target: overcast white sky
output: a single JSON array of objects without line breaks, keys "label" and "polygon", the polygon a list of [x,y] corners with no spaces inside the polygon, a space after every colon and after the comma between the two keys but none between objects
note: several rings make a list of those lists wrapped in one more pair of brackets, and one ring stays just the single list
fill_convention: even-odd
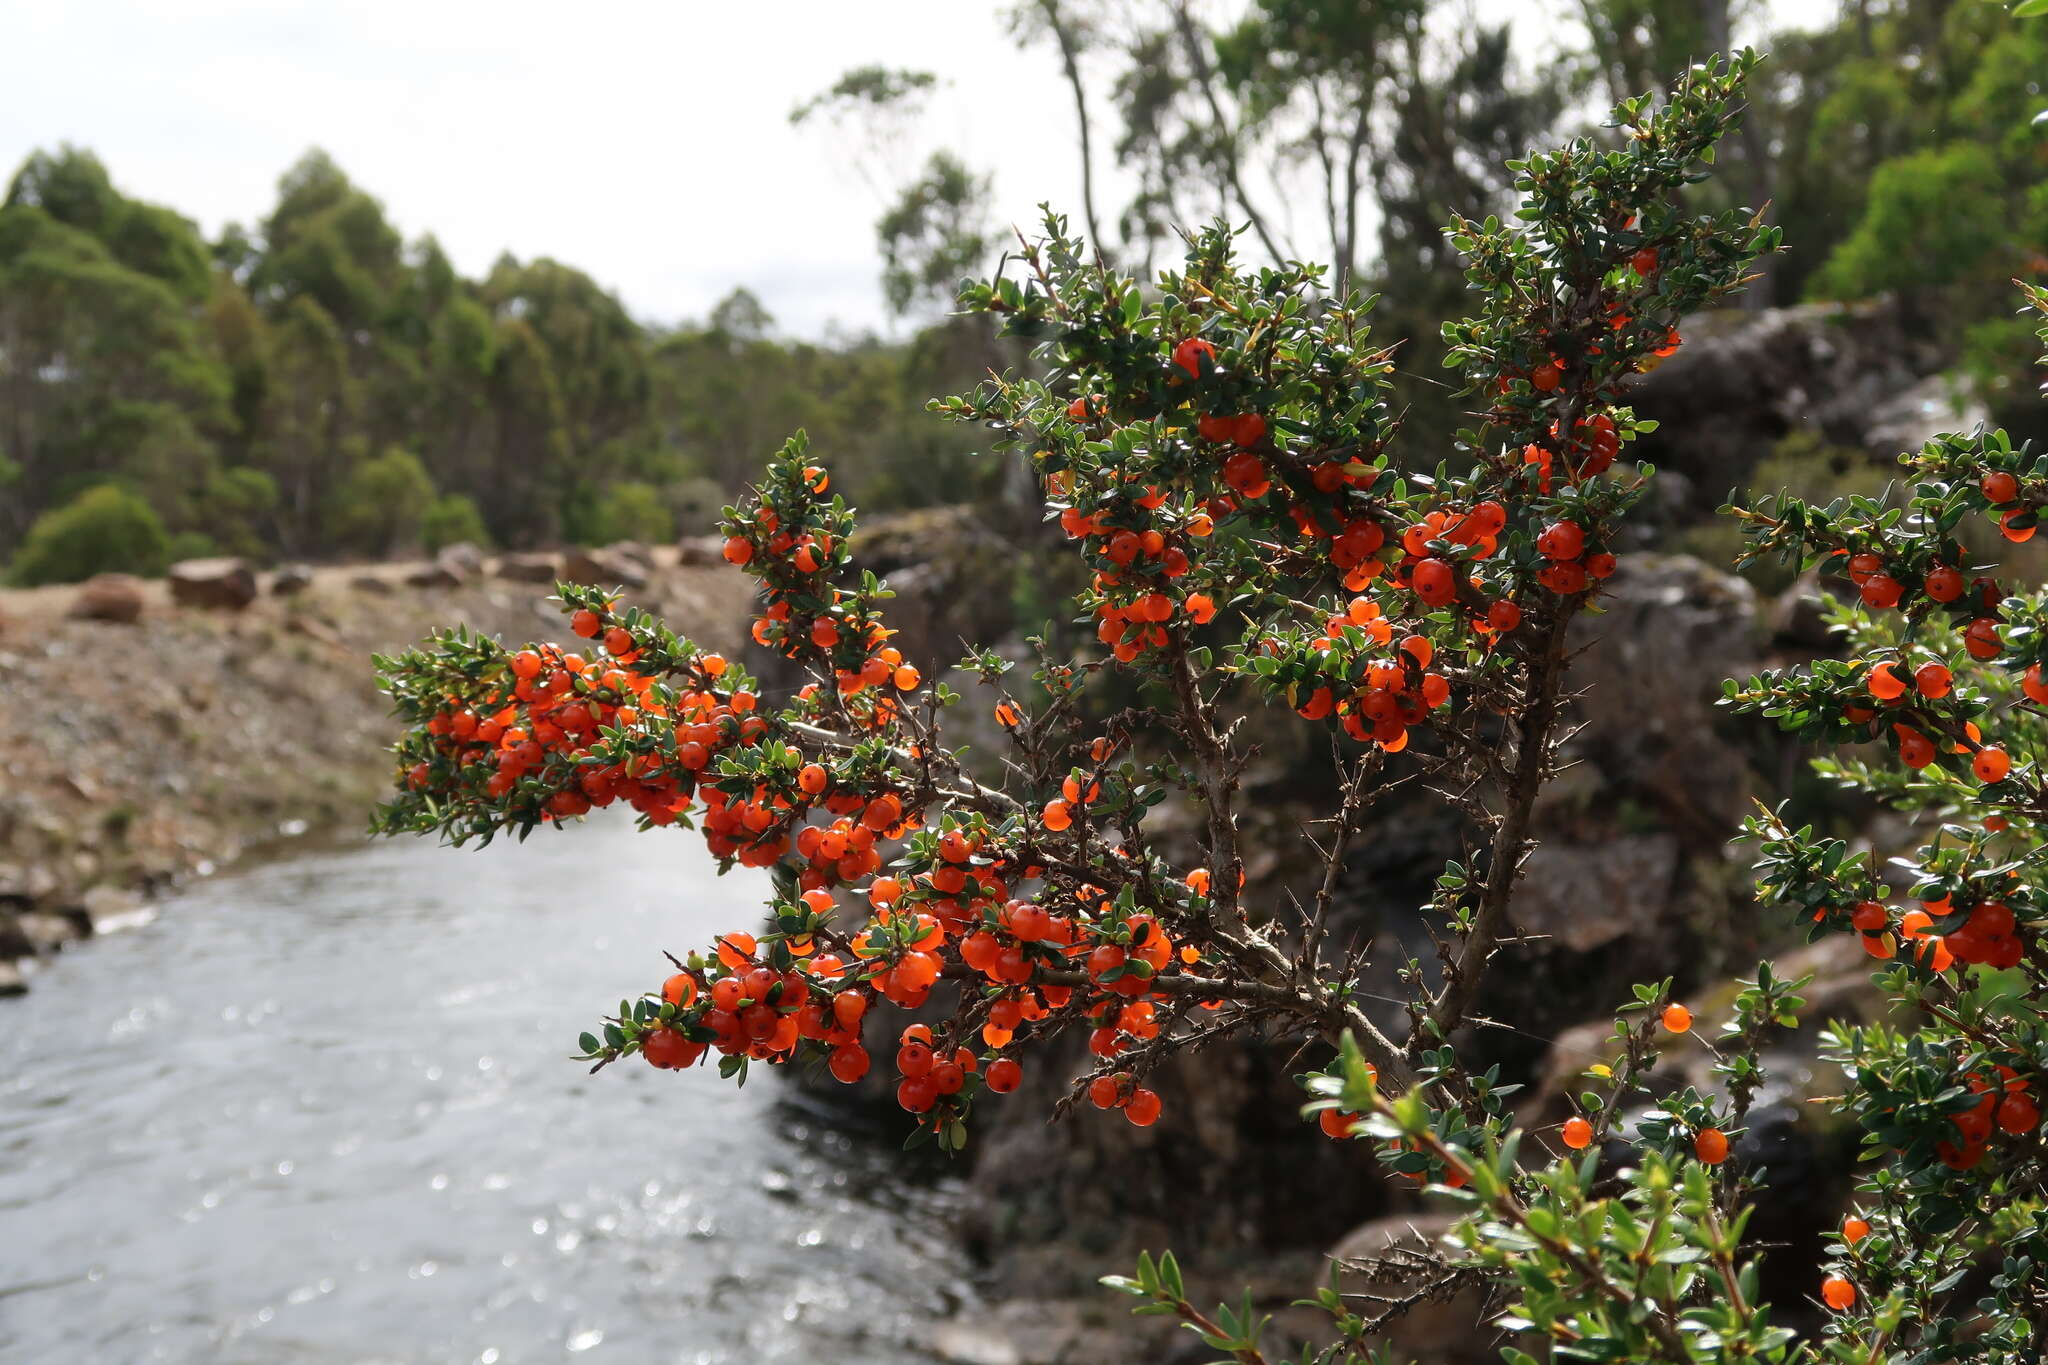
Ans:
[{"label": "overcast white sky", "polygon": [[214,233],[227,221],[255,222],[269,209],[278,175],[310,146],[325,148],[410,239],[431,230],[465,273],[481,273],[503,249],[583,267],[649,321],[700,317],[736,285],[755,290],[788,333],[819,335],[833,322],[864,331],[881,319],[872,226],[881,200],[852,166],[852,137],[787,123],[788,110],[853,66],[874,62],[934,70],[948,78],[923,136],[994,172],[1002,221],[1030,222],[1041,199],[1079,213],[1070,106],[1049,50],[1018,51],[991,0],[607,0],[577,5],[554,0],[414,0],[407,4],[238,0],[0,0],[0,175],[8,175],[31,150],[67,141],[95,150],[125,192],[172,206]]}]

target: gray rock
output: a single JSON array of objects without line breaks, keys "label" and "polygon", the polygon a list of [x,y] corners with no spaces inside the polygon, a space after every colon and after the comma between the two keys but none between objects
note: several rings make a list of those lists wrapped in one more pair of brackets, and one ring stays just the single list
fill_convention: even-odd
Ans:
[{"label": "gray rock", "polygon": [[20,966],[14,961],[0,960],[0,997],[24,996],[29,988]]},{"label": "gray rock", "polygon": [[590,586],[605,588],[617,587],[638,588],[645,586],[650,572],[647,564],[614,547],[602,549],[573,549],[565,555],[561,576],[564,581]]},{"label": "gray rock", "polygon": [[86,917],[90,932],[97,935],[105,925],[134,915],[142,909],[144,902],[137,893],[122,887],[103,883],[88,889],[80,899],[80,907]]},{"label": "gray rock", "polygon": [[678,540],[678,565],[685,567],[709,567],[724,563],[724,538],[715,536],[689,536]]},{"label": "gray rock", "polygon": [[168,575],[172,597],[179,605],[212,609],[239,610],[247,607],[258,595],[255,575],[246,561],[235,557],[216,557],[182,561],[172,566]]},{"label": "gray rock", "polygon": [[500,556],[493,568],[497,577],[519,582],[552,584],[562,577],[561,567],[555,555],[543,553],[514,553]]},{"label": "gray rock", "polygon": [[301,564],[288,564],[279,567],[271,576],[270,589],[273,596],[283,597],[295,595],[306,590],[313,584],[313,574],[310,568]]},{"label": "gray rock", "polygon": [[1823,592],[1817,571],[1808,571],[1773,601],[1768,612],[1766,622],[1772,644],[1820,653],[1830,650],[1837,644],[1823,620],[1822,609]]},{"label": "gray rock", "polygon": [[[1438,1247],[1456,1219],[1452,1213],[1419,1211],[1376,1218],[1347,1234],[1329,1253],[1345,1272],[1346,1290],[1366,1289],[1389,1298],[1420,1289],[1429,1283],[1428,1255]],[[1394,1359],[1439,1361],[1444,1365],[1471,1365],[1499,1359],[1497,1335],[1481,1326],[1486,1318],[1487,1294],[1476,1286],[1445,1297],[1427,1297],[1394,1320],[1375,1343],[1385,1345]]]},{"label": "gray rock", "polygon": [[1739,675],[1758,658],[1758,604],[1751,585],[1687,555],[1626,554],[1601,600],[1602,614],[1580,617],[1571,635],[1573,647],[1594,645],[1575,660],[1570,682],[1581,695],[1572,715],[1586,727],[1569,746],[1571,756],[1589,760],[1605,780],[1604,803],[1626,798],[1655,812],[1658,826],[1677,833],[1688,851],[1720,850],[1746,807],[1750,783],[1743,755],[1720,734],[1716,703],[1721,678]]},{"label": "gray rock", "polygon": [[1937,374],[1901,389],[1881,401],[1867,414],[1862,443],[1873,451],[1899,453],[1918,451],[1929,441],[1942,434],[1970,431],[1991,421],[1989,410],[1967,390],[1963,383],[1952,376]]},{"label": "gray rock", "polygon": [[1626,399],[1640,416],[1656,420],[1661,427],[1632,448],[1637,457],[1688,477],[1696,493],[1685,515],[1706,517],[1731,488],[1745,485],[1756,463],[1790,432],[1805,432],[1831,445],[1868,449],[1875,460],[1889,460],[1900,451],[1893,431],[1873,431],[1872,416],[1916,389],[1925,374],[1943,362],[1935,349],[1904,327],[1892,303],[1810,304],[1746,314],[1729,311],[1686,318],[1680,329],[1684,345],[1666,362],[1633,384]]},{"label": "gray rock", "polygon": [[349,581],[349,587],[355,591],[385,596],[393,595],[397,590],[397,586],[390,578],[380,574],[370,573],[363,573],[353,576]]},{"label": "gray rock", "polygon": [[144,605],[142,580],[130,575],[117,573],[107,573],[94,576],[81,585],[70,609],[72,618],[130,624],[138,620]]},{"label": "gray rock", "polygon": [[18,927],[38,952],[55,952],[72,943],[80,941],[87,936],[79,918],[71,913],[55,910],[34,909],[18,913],[15,917]]},{"label": "gray rock", "polygon": [[450,588],[460,586],[465,580],[465,574],[435,559],[413,567],[404,573],[404,585],[413,588]]},{"label": "gray rock", "polygon": [[443,547],[435,556],[436,562],[442,564],[466,579],[481,574],[485,566],[485,558],[480,548],[471,542],[463,541]]},{"label": "gray rock", "polygon": [[38,951],[37,943],[21,924],[16,913],[8,909],[0,909],[0,961],[10,961],[14,959],[34,956]]},{"label": "gray rock", "polygon": [[1514,902],[1515,917],[1522,933],[1550,938],[1556,945],[1578,953],[1591,952],[1625,936],[1648,935],[1670,914],[1680,862],[1677,839],[1667,833],[1609,839],[1593,846],[1577,847],[1551,842],[1539,846],[1527,857],[1525,875]]}]

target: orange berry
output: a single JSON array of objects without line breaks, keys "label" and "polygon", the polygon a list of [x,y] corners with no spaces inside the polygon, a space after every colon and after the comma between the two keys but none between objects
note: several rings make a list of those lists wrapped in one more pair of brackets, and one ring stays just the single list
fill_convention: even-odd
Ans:
[{"label": "orange berry", "polygon": [[1699,1161],[1709,1165],[1718,1165],[1728,1157],[1730,1148],[1729,1139],[1719,1130],[1711,1127],[1700,1130],[1694,1141],[1694,1149]]},{"label": "orange berry", "polygon": [[2023,1094],[2007,1094],[1999,1104],[1996,1113],[1996,1120],[1999,1128],[2008,1134],[2019,1135],[2033,1131],[2038,1126],[2040,1119],[2039,1109],[2030,1098]]},{"label": "orange berry", "polygon": [[1848,1245],[1853,1246],[1869,1235],[1871,1228],[1867,1220],[1851,1214],[1843,1220],[1840,1234]]},{"label": "orange berry", "polygon": [[1691,1029],[1693,1022],[1693,1015],[1683,1004],[1671,1003],[1662,1013],[1661,1021],[1664,1028],[1673,1033],[1684,1033]]},{"label": "orange berry", "polygon": [[601,621],[597,614],[586,608],[576,610],[571,616],[570,621],[571,630],[577,635],[586,638],[594,638],[599,632]]},{"label": "orange berry", "polygon": [[1125,1107],[1125,1115],[1132,1124],[1142,1127],[1149,1127],[1159,1118],[1163,1104],[1156,1092],[1141,1087],[1133,1091]]},{"label": "orange berry", "polygon": [[2010,758],[2003,749],[1993,746],[1987,746],[1978,750],[1972,761],[1972,770],[1980,781],[1988,784],[2003,781],[2011,769]]},{"label": "orange berry", "polygon": [[988,1088],[994,1093],[1005,1094],[1016,1090],[1021,1081],[1022,1073],[1020,1064],[1011,1058],[1000,1058],[989,1065],[985,1077]]},{"label": "orange berry", "polygon": [[1821,1290],[1823,1299],[1830,1308],[1836,1311],[1845,1311],[1855,1303],[1857,1295],[1855,1288],[1846,1278],[1838,1275],[1830,1275],[1823,1280]]},{"label": "orange berry", "polygon": [[1333,1108],[1322,1111],[1319,1117],[1319,1125],[1325,1134],[1334,1139],[1345,1139],[1351,1136],[1356,1123],[1356,1116],[1348,1111]]},{"label": "orange berry", "polygon": [[1566,1146],[1573,1150],[1582,1150],[1591,1144],[1594,1136],[1593,1126],[1586,1118],[1575,1116],[1564,1123],[1561,1130],[1561,1137]]}]

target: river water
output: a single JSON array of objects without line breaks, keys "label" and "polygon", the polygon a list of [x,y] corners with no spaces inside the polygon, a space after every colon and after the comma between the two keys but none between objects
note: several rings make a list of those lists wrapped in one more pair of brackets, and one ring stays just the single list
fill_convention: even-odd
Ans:
[{"label": "river water", "polygon": [[601,822],[478,853],[406,841],[276,863],[206,882],[147,925],[64,954],[38,975],[27,998],[0,1002],[0,1361],[60,1365],[157,1360],[239,1362],[809,1361],[867,1365],[929,1360],[915,1343],[967,1295],[943,1228],[955,1191],[942,1179],[897,1177],[886,1141],[850,1133],[769,1075],[738,1089],[709,1072],[658,1073],[633,1058],[593,1077],[567,1058],[579,1031],[665,974],[660,948],[679,952],[758,918],[764,880],[749,872],[720,878],[694,835]]}]

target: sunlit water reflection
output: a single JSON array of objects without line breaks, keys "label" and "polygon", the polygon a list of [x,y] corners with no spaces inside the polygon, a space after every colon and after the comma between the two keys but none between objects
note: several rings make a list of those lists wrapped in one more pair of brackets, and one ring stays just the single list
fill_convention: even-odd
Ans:
[{"label": "sunlit water reflection", "polygon": [[272,865],[204,885],[148,925],[63,956],[0,1016],[0,1361],[47,1362],[811,1361],[869,1365],[930,1359],[915,1343],[964,1294],[942,1232],[950,1190],[892,1181],[886,1149],[848,1136],[766,1076],[739,1090],[703,1070],[679,1077],[630,1061],[591,1078],[565,1058],[578,1031],[662,974],[661,947],[679,951],[758,917],[763,882],[753,873],[720,879],[691,835],[647,835],[613,822],[473,854],[402,842]]}]

